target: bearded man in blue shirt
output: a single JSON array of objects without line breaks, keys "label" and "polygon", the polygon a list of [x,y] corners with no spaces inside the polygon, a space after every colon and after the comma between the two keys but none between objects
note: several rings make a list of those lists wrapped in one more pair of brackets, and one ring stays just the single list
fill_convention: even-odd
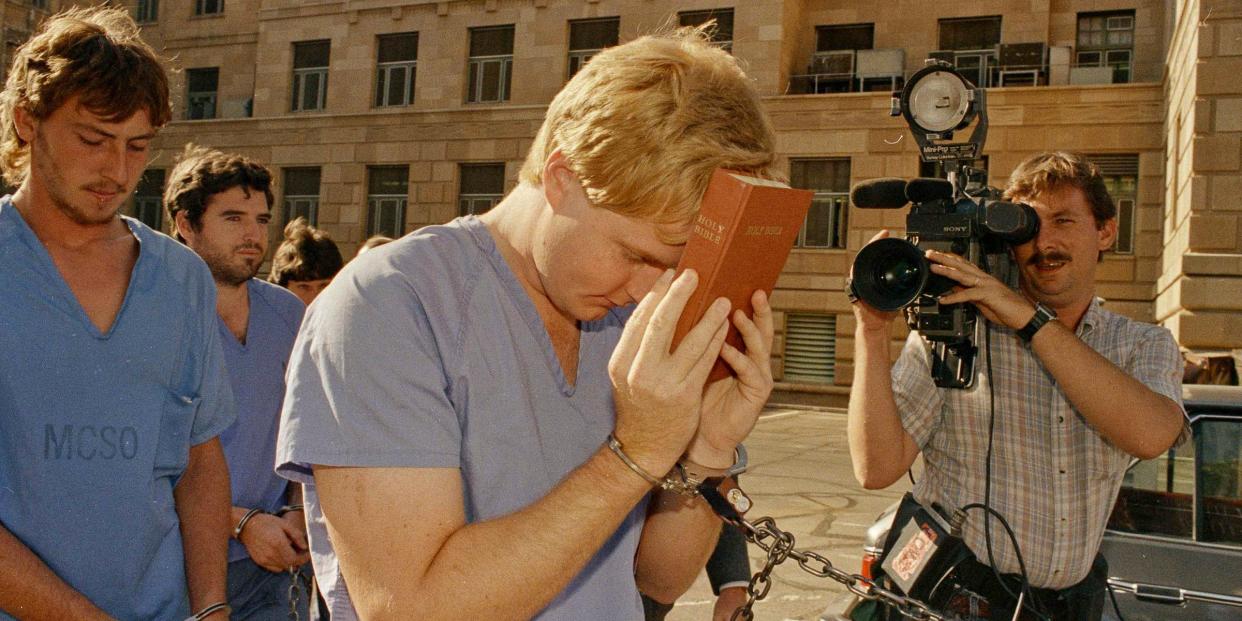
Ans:
[{"label": "bearded man in blue shirt", "polygon": [[[218,332],[236,403],[237,420],[220,435],[231,478],[233,539],[228,546],[228,601],[236,617],[253,621],[285,621],[290,611],[289,580],[301,581],[300,567],[309,562],[305,523],[301,509],[301,487],[277,476],[273,468],[277,430],[285,389],[284,370],[306,307],[291,291],[255,278],[266,254],[268,225],[273,201],[270,170],[251,158],[190,145],[170,174],[163,200],[175,227],[174,235],[206,261],[217,287]],[[306,588],[291,602],[302,619],[307,616]]]}]

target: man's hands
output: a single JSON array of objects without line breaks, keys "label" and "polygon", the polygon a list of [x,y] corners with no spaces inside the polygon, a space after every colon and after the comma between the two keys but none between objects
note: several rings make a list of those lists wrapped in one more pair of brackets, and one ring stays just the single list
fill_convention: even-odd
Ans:
[{"label": "man's hands", "polygon": [[[864,333],[879,333],[887,336],[890,330],[891,322],[900,314],[896,312],[886,312],[875,309],[860,300],[855,300],[852,305],[858,329]],[[873,236],[868,243],[889,237],[889,231],[885,229]],[[851,280],[853,276],[851,268]]]},{"label": "man's hands", "polygon": [[[713,467],[726,467],[733,462],[733,450],[750,432],[773,387],[770,359],[774,328],[770,306],[763,292],[753,294],[754,321],[738,310],[732,319],[744,339],[746,354],[724,343],[728,327],[729,301],[723,298],[716,300],[701,320],[678,345],[676,351],[670,351],[673,332],[687,300],[698,284],[698,275],[689,269],[674,281],[671,270],[662,275],[632,315],[609,364],[617,412],[616,435],[633,459],[657,477],[668,471],[685,452],[694,462]],[[723,357],[738,375],[718,381],[703,389],[716,357]]]},{"label": "man's hands", "polygon": [[609,374],[612,382],[616,412],[615,436],[625,445],[626,451],[644,469],[658,477],[669,471],[682,454],[698,427],[704,384],[719,353],[727,331],[728,301],[722,298],[715,301],[698,324],[683,339],[675,352],[670,352],[671,342],[676,325],[687,300],[700,281],[693,270],[688,270],[674,281],[670,269],[657,280],[651,291],[644,297],[630,318],[609,363]]},{"label": "man's hands", "polygon": [[302,512],[292,511],[282,516],[278,516],[266,513],[257,513],[247,523],[240,536],[240,540],[255,563],[271,572],[284,572],[293,567],[301,566],[309,561],[309,554]]},{"label": "man's hands", "polygon": [[993,277],[977,266],[957,255],[928,250],[925,255],[932,263],[931,268],[933,272],[951,279],[960,284],[952,293],[941,296],[940,304],[972,303],[992,323],[1007,326],[1016,330],[1026,325],[1035,314],[1035,306],[1021,294]]},{"label": "man's hands", "polygon": [[761,291],[752,293],[753,321],[739,309],[733,313],[733,322],[742,336],[746,349],[744,353],[725,342],[720,354],[738,375],[721,379],[707,386],[703,399],[699,428],[686,453],[690,461],[710,467],[729,467],[733,462],[735,447],[742,442],[752,429],[771,392],[773,385],[770,358],[774,334],[772,311],[766,295]]}]

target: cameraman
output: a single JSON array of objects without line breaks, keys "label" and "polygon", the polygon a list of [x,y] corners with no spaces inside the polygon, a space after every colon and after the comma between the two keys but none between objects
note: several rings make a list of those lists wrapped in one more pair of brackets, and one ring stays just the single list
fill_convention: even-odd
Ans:
[{"label": "cameraman", "polygon": [[[1097,167],[1075,154],[1060,152],[1039,154],[1017,166],[1004,198],[1032,205],[1041,220],[1037,237],[1012,249],[1020,273],[1017,292],[960,256],[928,251],[933,271],[960,284],[940,299],[943,304],[972,302],[987,320],[988,338],[978,338],[980,353],[974,385],[968,390],[942,389],[933,384],[929,347],[917,333],[911,333],[896,364],[890,362],[889,345],[895,313],[884,313],[855,301],[855,373],[849,405],[848,436],[856,479],[867,489],[885,488],[898,480],[922,452],[926,472],[912,492],[924,506],[935,504],[950,512],[972,503],[984,503],[987,478],[992,477],[989,504],[1014,529],[1035,602],[1025,601],[1023,610],[1038,609],[1053,619],[1100,619],[1108,567],[1097,553],[1105,525],[1123,476],[1132,458],[1154,458],[1189,431],[1180,399],[1181,362],[1178,348],[1169,331],[1105,311],[1095,293],[1096,267],[1117,236],[1116,210]],[[1017,593],[1021,584],[1019,557],[999,521],[993,517],[986,537],[982,511],[969,512],[961,535],[974,557],[959,566],[959,581],[989,600],[991,618],[1011,618],[1016,603],[1006,591]],[[994,436],[989,447],[989,425],[994,422]]]}]

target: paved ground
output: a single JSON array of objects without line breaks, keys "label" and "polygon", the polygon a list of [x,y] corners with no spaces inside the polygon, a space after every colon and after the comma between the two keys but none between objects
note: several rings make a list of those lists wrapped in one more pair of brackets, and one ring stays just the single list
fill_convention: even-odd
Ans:
[{"label": "paved ground", "polygon": [[[773,516],[780,527],[795,534],[798,548],[817,551],[842,568],[858,571],[864,533],[878,514],[909,488],[906,482],[881,491],[864,491],[853,478],[847,447],[844,411],[836,410],[771,409],[765,412],[747,443],[751,467],[742,484],[756,504],[747,517]],[[770,595],[755,607],[757,620],[814,620],[829,605],[846,594],[842,585],[803,573],[792,560],[776,569]],[[667,617],[668,621],[710,620],[714,598],[704,574]],[[762,550],[750,545],[751,571],[762,567]]]}]

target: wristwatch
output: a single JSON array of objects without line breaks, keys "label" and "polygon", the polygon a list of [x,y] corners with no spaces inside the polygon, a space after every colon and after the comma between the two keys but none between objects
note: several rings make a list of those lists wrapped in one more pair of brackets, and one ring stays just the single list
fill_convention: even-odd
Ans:
[{"label": "wristwatch", "polygon": [[1017,335],[1025,342],[1029,343],[1038,330],[1039,330],[1047,323],[1057,318],[1056,312],[1041,303],[1037,303],[1035,309],[1035,313],[1031,320],[1024,326],[1017,331]]}]

